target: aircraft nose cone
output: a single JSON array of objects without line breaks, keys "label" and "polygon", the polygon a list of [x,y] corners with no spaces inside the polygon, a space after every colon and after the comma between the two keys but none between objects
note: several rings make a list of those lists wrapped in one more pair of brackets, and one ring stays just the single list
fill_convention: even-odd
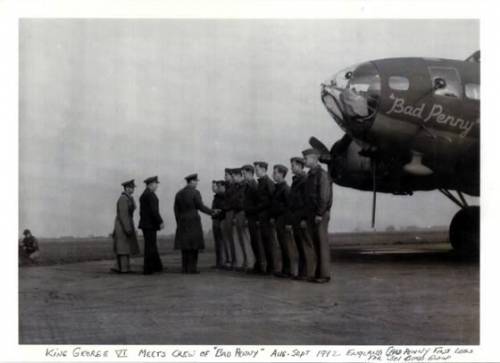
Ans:
[{"label": "aircraft nose cone", "polygon": [[371,62],[359,65],[351,72],[339,81],[335,79],[329,84],[322,84],[321,91],[322,100],[329,113],[339,125],[343,129],[354,136],[364,135],[374,122],[378,110],[380,97],[380,77],[377,70]]}]

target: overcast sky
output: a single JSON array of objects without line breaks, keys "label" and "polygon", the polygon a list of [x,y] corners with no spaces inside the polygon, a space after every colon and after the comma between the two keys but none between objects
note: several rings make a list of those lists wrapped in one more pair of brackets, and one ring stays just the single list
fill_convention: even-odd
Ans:
[{"label": "overcast sky", "polygon": [[[201,180],[199,187],[206,204],[211,203],[210,181],[223,178],[223,168],[239,166],[257,160],[285,163],[307,146],[308,136],[315,135],[329,145],[342,136],[341,131],[329,116],[320,100],[320,83],[347,66],[371,59],[405,56],[423,56],[463,59],[479,48],[479,22],[468,20],[313,20],[25,20],[20,21],[20,150],[19,229],[30,228],[38,236],[105,235],[112,231],[117,198],[121,192],[121,182],[135,177],[137,184],[136,199],[143,190],[142,179],[157,174],[161,183],[157,192],[168,234],[176,229],[172,209],[174,195],[184,184],[183,176],[198,171]],[[408,197],[378,195],[377,229],[390,225],[448,225],[457,208],[437,192],[427,192]],[[333,231],[347,231],[357,228],[370,228],[371,194],[334,186]],[[204,217],[204,226],[209,227],[210,218]]]}]

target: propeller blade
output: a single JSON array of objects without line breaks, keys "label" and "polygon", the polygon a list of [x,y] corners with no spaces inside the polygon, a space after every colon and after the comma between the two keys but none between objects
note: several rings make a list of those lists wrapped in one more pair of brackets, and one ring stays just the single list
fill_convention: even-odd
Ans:
[{"label": "propeller blade", "polygon": [[320,162],[327,164],[331,161],[331,155],[329,150],[328,149],[321,141],[314,137],[309,138],[309,144],[315,149],[319,151],[321,153],[320,158],[319,157]]},{"label": "propeller blade", "polygon": [[330,155],[330,151],[329,150],[320,140],[313,136],[309,138],[309,144],[315,149],[319,151],[320,151],[321,154],[326,154]]},{"label": "propeller blade", "polygon": [[376,198],[377,194],[376,183],[376,160],[375,162],[373,158],[371,159],[372,165],[372,170],[373,186],[373,190],[372,209],[372,228],[376,227],[375,226],[376,208]]}]

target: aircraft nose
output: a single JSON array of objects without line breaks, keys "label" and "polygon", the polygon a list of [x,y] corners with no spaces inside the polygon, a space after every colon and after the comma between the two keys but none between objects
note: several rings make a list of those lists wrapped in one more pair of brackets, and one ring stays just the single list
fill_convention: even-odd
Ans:
[{"label": "aircraft nose", "polygon": [[330,114],[339,125],[342,128],[355,134],[366,131],[372,125],[378,110],[380,95],[380,79],[378,71],[372,63],[365,63],[355,67],[352,71],[342,71],[338,73],[330,83],[322,84],[321,89],[321,97],[324,104]]}]

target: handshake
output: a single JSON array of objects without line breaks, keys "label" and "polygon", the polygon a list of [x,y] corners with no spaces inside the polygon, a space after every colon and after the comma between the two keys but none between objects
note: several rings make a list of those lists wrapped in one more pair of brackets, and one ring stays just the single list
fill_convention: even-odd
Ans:
[{"label": "handshake", "polygon": [[220,214],[222,211],[223,210],[217,209],[213,209],[211,214],[212,216],[216,216]]}]

